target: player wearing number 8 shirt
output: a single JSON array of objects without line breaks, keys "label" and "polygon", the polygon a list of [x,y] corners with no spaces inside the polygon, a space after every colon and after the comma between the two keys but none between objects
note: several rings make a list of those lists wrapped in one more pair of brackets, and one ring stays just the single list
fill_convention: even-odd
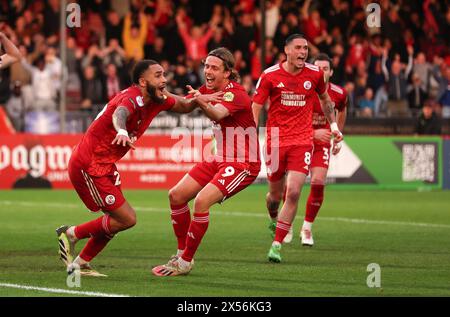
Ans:
[{"label": "player wearing number 8 shirt", "polygon": [[[251,100],[242,86],[236,82],[239,76],[234,68],[234,56],[227,48],[218,48],[209,53],[204,64],[204,72],[206,84],[197,91],[191,90],[190,95],[199,95],[214,92],[222,92],[223,100],[219,103],[199,105],[203,111],[214,123],[213,129],[217,147],[217,153],[194,166],[169,192],[172,222],[178,245],[176,255],[172,256],[167,264],[157,266],[152,269],[153,274],[157,276],[172,276],[188,274],[191,270],[194,262],[193,258],[209,225],[209,210],[212,205],[222,202],[249,186],[256,178],[260,170],[259,148],[255,124],[251,108]],[[194,198],[194,212],[192,222],[188,203]]]},{"label": "player wearing number 8 shirt", "polygon": [[[291,229],[291,225],[295,216],[301,189],[309,172],[313,144],[312,113],[313,113],[312,98],[318,93],[324,114],[331,125],[336,142],[342,141],[342,135],[337,128],[331,100],[327,92],[322,71],[317,67],[306,62],[308,55],[308,42],[301,34],[293,34],[286,39],[285,46],[286,61],[265,70],[258,82],[252,105],[254,118],[257,120],[263,105],[269,97],[270,99],[266,132],[266,146],[267,150],[266,161],[268,172],[269,191],[266,197],[266,205],[271,219],[270,228],[274,234],[274,240],[268,254],[269,261],[281,262],[281,245],[285,237]],[[279,214],[278,208],[286,185],[286,198]]]},{"label": "player wearing number 8 shirt", "polygon": [[[324,197],[324,188],[331,154],[337,155],[341,148],[341,143],[333,143],[332,148],[330,143],[331,139],[330,127],[322,110],[317,94],[313,100],[313,118],[314,140],[314,148],[310,167],[311,179],[311,190],[307,201],[304,222],[299,235],[303,246],[313,246],[314,242],[312,232],[312,225],[321,207]],[[348,102],[347,93],[342,87],[335,85],[329,81],[333,73],[331,59],[325,54],[319,54],[315,59],[314,63],[319,69],[323,71],[328,93],[333,103],[337,118],[336,119],[340,131],[343,131],[346,117],[346,111]]]},{"label": "player wearing number 8 shirt", "polygon": [[[133,85],[120,93],[110,100],[103,110],[93,122],[74,150],[70,159],[68,169],[70,179],[79,196],[89,210],[94,212],[103,211],[104,215],[94,220],[75,226],[61,226],[57,231],[61,259],[65,264],[69,273],[73,272],[79,266],[81,275],[104,276],[91,268],[90,261],[103,249],[116,233],[135,226],[136,220],[135,211],[125,199],[120,186],[120,176],[115,165],[130,149],[134,149],[134,142],[142,135],[156,115],[162,111],[168,110],[176,112],[190,112],[196,105],[196,99],[186,100],[168,93],[165,89],[166,85],[166,80],[163,69],[158,63],[152,60],[143,60],[136,64],[133,71]],[[76,242],[85,238],[89,239],[77,258],[73,260]],[[206,94],[203,99],[211,101],[220,100]]]}]

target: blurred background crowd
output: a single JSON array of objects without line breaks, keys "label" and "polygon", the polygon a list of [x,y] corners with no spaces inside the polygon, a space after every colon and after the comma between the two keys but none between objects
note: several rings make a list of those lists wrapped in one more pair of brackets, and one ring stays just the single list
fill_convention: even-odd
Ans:
[{"label": "blurred background crowd", "polygon": [[[374,118],[391,117],[408,117],[417,119],[418,129],[428,129],[425,134],[439,133],[439,119],[450,118],[450,53],[449,46],[450,6],[447,0],[406,1],[322,0],[269,0],[265,2],[266,40],[261,44],[261,13],[259,0],[140,0],[76,0],[81,8],[81,27],[67,28],[66,62],[67,82],[67,111],[95,111],[123,88],[130,84],[130,70],[137,59],[150,58],[159,61],[166,70],[169,90],[178,94],[186,94],[186,84],[197,88],[202,82],[202,61],[209,50],[222,46],[231,48],[244,86],[251,95],[263,68],[284,60],[283,46],[285,38],[292,33],[303,33],[310,42],[310,58],[323,51],[332,57],[334,72],[331,81],[346,88],[350,98],[349,116]],[[59,43],[60,4],[58,0],[0,0],[0,28],[19,48],[25,59],[0,73],[0,104],[6,109],[17,129],[21,131],[20,121],[24,111],[58,111],[61,81],[61,64]],[[378,2],[381,8],[381,28],[367,26],[365,8],[369,2]],[[419,125],[425,120],[433,123],[424,128]],[[265,60],[261,62],[261,50],[264,50]]]}]

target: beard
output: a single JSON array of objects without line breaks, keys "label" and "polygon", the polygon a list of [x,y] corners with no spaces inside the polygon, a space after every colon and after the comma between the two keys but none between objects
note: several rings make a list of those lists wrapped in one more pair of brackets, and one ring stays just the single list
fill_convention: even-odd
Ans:
[{"label": "beard", "polygon": [[160,104],[164,102],[165,98],[163,97],[158,97],[157,94],[157,90],[156,86],[151,85],[148,81],[147,84],[146,90],[151,100],[156,103]]}]

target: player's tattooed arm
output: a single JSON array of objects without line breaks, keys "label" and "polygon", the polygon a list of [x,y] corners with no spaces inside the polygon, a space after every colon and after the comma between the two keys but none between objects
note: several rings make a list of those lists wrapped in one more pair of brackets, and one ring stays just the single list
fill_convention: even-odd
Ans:
[{"label": "player's tattooed arm", "polygon": [[114,112],[112,118],[113,125],[117,132],[117,134],[111,144],[115,144],[125,146],[130,146],[133,150],[135,147],[133,144],[135,140],[132,140],[128,134],[128,132],[126,129],[126,125],[127,119],[130,114],[129,110],[123,106],[118,106]]},{"label": "player's tattooed arm", "polygon": [[330,124],[336,121],[334,109],[332,101],[328,93],[326,92],[318,97],[320,97],[320,99],[321,107],[324,114]]},{"label": "player's tattooed arm", "polygon": [[126,107],[122,106],[118,106],[120,107],[117,107],[113,114],[112,118],[114,127],[118,133],[120,129],[122,129],[126,130],[126,123],[127,119],[130,114],[129,110]]},{"label": "player's tattooed arm", "polygon": [[328,93],[326,92],[323,94],[319,95],[319,98],[321,105],[322,110],[329,123],[330,123],[331,131],[334,137],[334,142],[338,142],[342,141],[343,137],[342,133],[340,132],[336,122],[335,112],[333,104],[331,99]]}]

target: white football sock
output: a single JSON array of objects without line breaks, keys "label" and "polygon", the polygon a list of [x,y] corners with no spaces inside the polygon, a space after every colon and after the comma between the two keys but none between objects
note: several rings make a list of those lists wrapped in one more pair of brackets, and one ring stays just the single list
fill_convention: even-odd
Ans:
[{"label": "white football sock", "polygon": [[78,264],[80,266],[84,265],[85,264],[90,263],[86,261],[81,258],[79,257],[81,256],[77,256],[75,260],[72,262]]},{"label": "white football sock", "polygon": [[311,231],[312,227],[312,224],[314,223],[310,222],[309,222],[305,220],[303,224],[302,229],[305,229]]},{"label": "white football sock", "polygon": [[189,266],[191,262],[189,262],[185,260],[180,257],[179,256],[178,262],[181,269],[186,269],[188,266],[189,268]]},{"label": "white football sock", "polygon": [[66,233],[68,237],[71,241],[71,242],[75,242],[78,241],[78,240],[75,234],[75,226],[72,226],[67,229]]}]

